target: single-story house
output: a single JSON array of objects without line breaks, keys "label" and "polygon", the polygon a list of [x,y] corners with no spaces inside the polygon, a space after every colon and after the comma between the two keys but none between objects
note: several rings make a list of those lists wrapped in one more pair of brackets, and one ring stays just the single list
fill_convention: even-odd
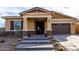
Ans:
[{"label": "single-story house", "polygon": [[50,33],[51,32],[53,34],[75,34],[79,33],[79,22],[77,18],[66,15],[63,14],[55,11],[50,11],[39,7],[35,7],[24,11],[20,13],[19,12],[20,16],[5,16],[1,17],[4,18],[6,22],[6,29],[5,27],[6,31],[6,32],[11,33],[15,32],[14,33],[17,31],[21,31],[23,35],[27,35],[28,33],[33,34],[39,34]]}]

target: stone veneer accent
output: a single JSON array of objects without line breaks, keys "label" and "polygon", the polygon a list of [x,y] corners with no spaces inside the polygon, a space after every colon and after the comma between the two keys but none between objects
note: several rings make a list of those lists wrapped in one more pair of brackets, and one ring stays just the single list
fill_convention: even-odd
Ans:
[{"label": "stone veneer accent", "polygon": [[5,35],[18,35],[27,36],[29,32],[31,35],[35,35],[37,33],[34,31],[7,31],[6,30]]},{"label": "stone veneer accent", "polygon": [[36,33],[36,31],[23,31],[23,35],[26,36],[28,35],[29,32],[31,35],[35,35]]},{"label": "stone veneer accent", "polygon": [[[5,35],[9,35],[18,36],[18,35],[23,36],[27,36],[29,32],[31,35],[36,35],[36,31],[7,31],[6,30]],[[47,35],[51,35],[53,33],[51,31],[47,31]],[[18,33],[17,34],[17,32],[18,32]]]},{"label": "stone veneer accent", "polygon": [[47,35],[51,35],[52,33],[52,31],[47,31]]}]

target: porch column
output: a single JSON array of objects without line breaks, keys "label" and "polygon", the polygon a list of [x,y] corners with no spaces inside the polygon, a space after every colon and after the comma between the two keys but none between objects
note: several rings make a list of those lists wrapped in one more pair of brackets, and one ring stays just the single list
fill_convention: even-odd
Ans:
[{"label": "porch column", "polygon": [[23,21],[23,31],[27,31],[27,18],[24,18]]},{"label": "porch column", "polygon": [[75,23],[73,21],[71,24],[71,34],[75,34]]},{"label": "porch column", "polygon": [[23,19],[23,35],[27,35],[28,28],[27,27],[27,18],[25,16]]},{"label": "porch column", "polygon": [[48,35],[51,35],[52,31],[51,22],[51,17],[48,17],[47,22],[47,31]]}]

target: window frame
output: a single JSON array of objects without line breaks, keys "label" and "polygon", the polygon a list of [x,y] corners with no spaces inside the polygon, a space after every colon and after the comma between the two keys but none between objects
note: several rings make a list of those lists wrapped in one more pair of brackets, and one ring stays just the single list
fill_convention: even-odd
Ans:
[{"label": "window frame", "polygon": [[[10,30],[12,31],[21,31],[22,30],[21,27],[22,29],[21,25],[22,26],[21,22],[23,22],[22,20],[12,20],[10,22]],[[16,29],[16,25],[15,25],[17,21],[19,21],[20,23],[20,28],[18,30]],[[11,26],[11,22],[13,21],[13,26],[12,26]],[[14,28],[12,30],[11,27],[12,27]]]}]

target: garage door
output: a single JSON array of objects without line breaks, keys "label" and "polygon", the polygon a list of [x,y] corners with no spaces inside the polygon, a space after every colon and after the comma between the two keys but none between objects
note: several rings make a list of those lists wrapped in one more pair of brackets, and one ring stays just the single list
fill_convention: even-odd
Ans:
[{"label": "garage door", "polygon": [[60,23],[56,24],[52,24],[53,34],[70,34],[70,24],[63,24]]}]

